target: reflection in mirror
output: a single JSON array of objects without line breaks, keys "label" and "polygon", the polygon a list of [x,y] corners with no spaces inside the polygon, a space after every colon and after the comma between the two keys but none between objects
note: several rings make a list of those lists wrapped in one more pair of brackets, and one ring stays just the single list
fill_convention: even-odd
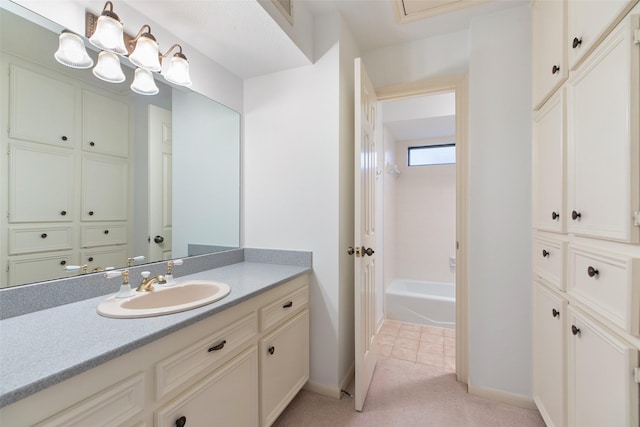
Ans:
[{"label": "reflection in mirror", "polygon": [[[211,252],[239,246],[239,213],[240,119],[239,114],[199,94],[183,89],[172,88],[158,79],[159,94],[151,96],[136,95],[129,87],[133,79],[133,70],[125,66],[126,81],[120,84],[108,84],[94,77],[90,70],[71,69],[56,62],[53,55],[57,48],[61,27],[9,1],[0,4],[0,68],[1,124],[0,149],[7,153],[0,168],[2,175],[0,191],[0,260],[3,266],[0,276],[0,287],[71,276],[110,267],[125,267],[129,258],[144,256],[146,262]],[[88,48],[90,56],[96,61],[97,52]],[[80,268],[66,272],[65,267],[76,265]]]}]

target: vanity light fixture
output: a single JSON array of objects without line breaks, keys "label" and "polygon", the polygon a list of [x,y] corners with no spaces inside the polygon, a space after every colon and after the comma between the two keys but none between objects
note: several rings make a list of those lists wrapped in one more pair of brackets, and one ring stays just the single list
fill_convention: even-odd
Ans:
[{"label": "vanity light fixture", "polygon": [[90,35],[89,41],[95,46],[103,50],[107,50],[119,55],[126,55],[128,52],[125,46],[123,25],[120,20],[117,14],[113,13],[113,2],[107,1],[104,7],[101,15],[97,20],[95,27],[95,31]]},{"label": "vanity light fixture", "polygon": [[[138,67],[150,71],[161,71],[160,57],[159,52],[159,47],[155,37],[151,33],[151,27],[145,23],[131,43],[135,43],[135,47],[133,51],[129,56],[129,60]],[[146,28],[147,32],[143,32]]]},{"label": "vanity light fixture", "polygon": [[88,54],[85,47],[84,42],[80,36],[68,30],[63,30],[59,37],[59,47],[54,56],[57,61],[62,64],[72,68],[83,69],[89,68],[93,65],[93,61]]},{"label": "vanity light fixture", "polygon": [[152,72],[143,68],[136,68],[135,73],[134,79],[130,87],[133,91],[139,94],[144,95],[153,95],[158,94],[159,90],[155,82]]},{"label": "vanity light fixture", "polygon": [[162,55],[163,61],[176,47],[180,50],[172,56],[167,69],[163,74],[166,80],[177,85],[186,86],[190,86],[192,84],[189,73],[189,64],[187,58],[182,52],[182,47],[178,44],[173,44],[166,53]]},{"label": "vanity light fixture", "polygon": [[122,70],[120,61],[117,55],[109,51],[102,51],[98,56],[97,63],[93,70],[93,74],[98,78],[109,83],[121,83],[125,81],[125,76]]}]

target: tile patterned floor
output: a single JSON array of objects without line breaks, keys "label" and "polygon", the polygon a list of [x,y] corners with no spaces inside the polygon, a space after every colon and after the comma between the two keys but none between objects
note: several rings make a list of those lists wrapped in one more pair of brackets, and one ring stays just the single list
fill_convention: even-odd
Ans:
[{"label": "tile patterned floor", "polygon": [[378,352],[380,357],[397,359],[444,369],[450,372],[455,372],[455,329],[451,329],[420,325],[392,320],[385,320],[378,336]]}]

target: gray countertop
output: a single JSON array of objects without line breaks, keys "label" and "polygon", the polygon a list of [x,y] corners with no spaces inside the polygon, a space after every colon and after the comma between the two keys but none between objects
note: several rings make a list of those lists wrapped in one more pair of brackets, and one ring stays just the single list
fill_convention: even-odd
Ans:
[{"label": "gray countertop", "polygon": [[222,300],[206,306],[175,314],[135,319],[113,319],[100,316],[96,310],[99,303],[104,300],[105,296],[96,297],[14,317],[0,321],[0,408],[90,369],[239,303],[312,270],[306,266],[273,264],[257,262],[241,262],[180,277],[178,281],[190,279],[219,281],[227,283],[231,288],[230,294]]}]

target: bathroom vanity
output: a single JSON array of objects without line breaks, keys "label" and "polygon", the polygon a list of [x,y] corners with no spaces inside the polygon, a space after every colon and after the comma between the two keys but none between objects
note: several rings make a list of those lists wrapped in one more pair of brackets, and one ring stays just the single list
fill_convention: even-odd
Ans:
[{"label": "bathroom vanity", "polygon": [[243,261],[179,277],[175,280],[214,280],[226,283],[231,287],[231,293],[223,299],[206,306],[175,314],[137,319],[113,319],[100,316],[95,310],[105,295],[14,317],[0,321],[0,379],[0,404],[0,426],[163,426],[270,426],[309,378],[309,266],[271,263],[262,259],[243,255]]}]

